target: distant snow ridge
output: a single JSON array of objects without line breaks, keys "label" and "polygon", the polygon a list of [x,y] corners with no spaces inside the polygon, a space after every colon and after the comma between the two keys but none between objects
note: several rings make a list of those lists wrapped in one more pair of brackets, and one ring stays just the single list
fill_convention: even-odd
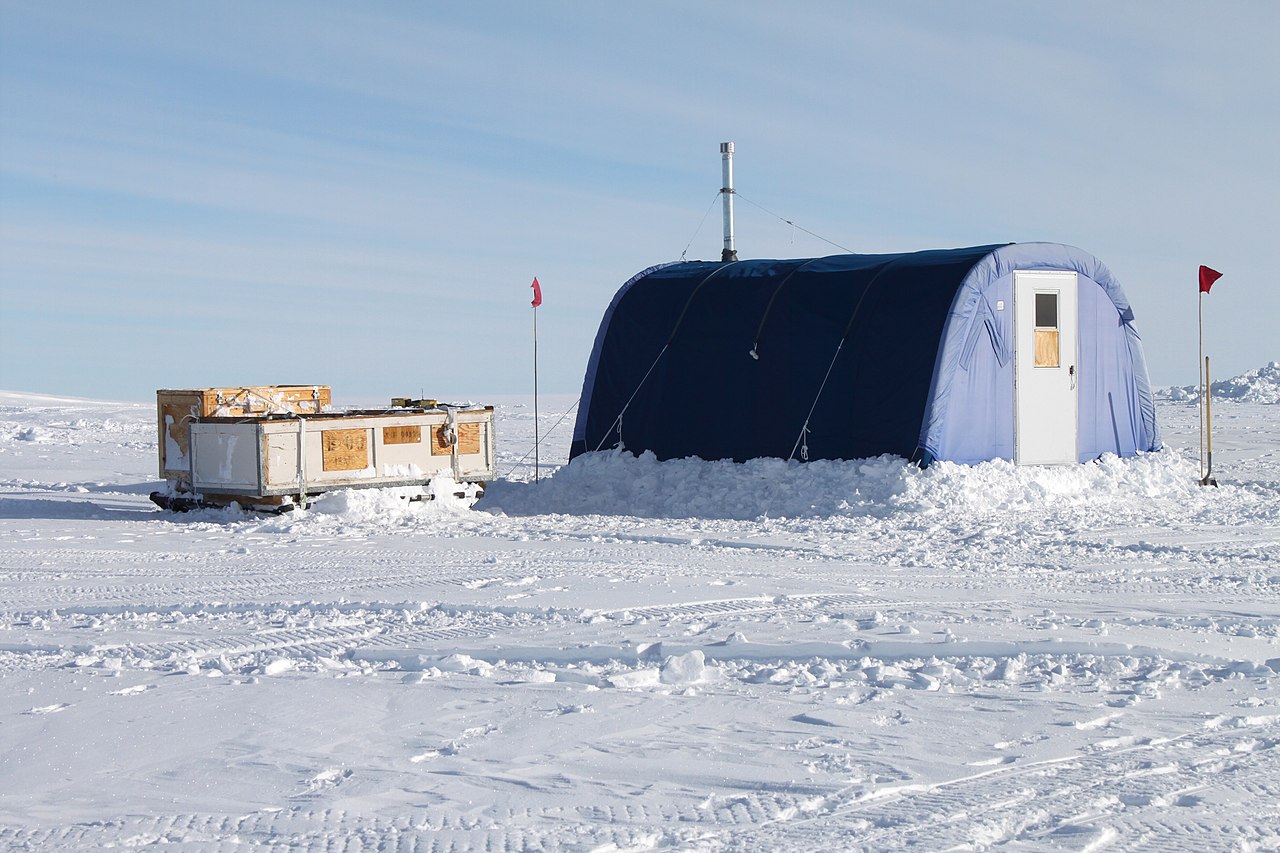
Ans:
[{"label": "distant snow ridge", "polygon": [[[1214,399],[1227,399],[1242,402],[1272,404],[1280,403],[1280,362],[1273,361],[1265,366],[1225,380],[1212,382],[1212,394]],[[1194,385],[1162,389],[1160,395],[1174,402],[1198,400],[1200,390]]]},{"label": "distant snow ridge", "polygon": [[922,471],[901,458],[887,455],[868,460],[795,462],[760,458],[741,463],[692,459],[660,461],[653,455],[614,451],[582,455],[540,483],[493,482],[477,509],[514,515],[558,514],[752,520],[762,518],[887,517],[900,513],[926,513],[934,511],[996,512],[1016,508],[1037,508],[1104,503],[1111,500],[1132,503],[1155,498],[1197,499],[1195,464],[1171,450],[1130,459],[1107,456],[1092,464],[1058,467],[1020,467],[1000,460],[971,466],[940,462]]}]

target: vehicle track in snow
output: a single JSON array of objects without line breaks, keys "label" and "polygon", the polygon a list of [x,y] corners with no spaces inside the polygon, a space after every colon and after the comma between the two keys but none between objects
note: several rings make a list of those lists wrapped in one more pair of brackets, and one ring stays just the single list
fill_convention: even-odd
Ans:
[{"label": "vehicle track in snow", "polygon": [[[1004,565],[1004,582],[1046,594],[1092,598],[1100,593],[1157,595],[1193,590],[1198,597],[1224,605],[1245,598],[1280,594],[1280,579],[1270,567],[1280,560],[1280,535],[1272,544],[1235,531],[1175,530],[1156,538],[1125,527],[1067,536],[993,530],[978,524],[934,524],[916,535],[878,519],[869,520],[874,529],[845,533],[826,531],[810,542],[803,521],[762,536],[751,524],[737,522],[697,524],[673,520],[670,532],[651,531],[648,520],[616,519],[622,530],[587,534],[563,529],[561,520],[496,519],[485,553],[432,541],[428,563],[413,553],[415,539],[432,530],[408,530],[392,548],[372,546],[358,536],[308,536],[290,529],[256,528],[245,531],[210,524],[134,534],[139,551],[93,542],[42,542],[6,552],[0,571],[0,612],[73,607],[80,603],[148,605],[233,599],[270,600],[345,594],[375,600],[439,591],[491,581],[515,581],[529,575],[573,578],[597,574],[603,564],[624,578],[686,577],[712,569],[736,576],[776,577],[784,584],[851,584],[873,591],[900,588],[908,579],[913,590],[926,596],[932,591],[990,590],[992,562]],[[542,540],[583,541],[548,558]],[[467,536],[485,527],[482,517],[447,536]],[[188,551],[193,543],[207,543],[207,550]],[[536,541],[521,546],[521,536]]]},{"label": "vehicle track in snow", "polygon": [[[338,592],[385,601],[388,596],[424,589],[462,587],[469,584],[520,580],[527,572],[507,570],[471,558],[452,561],[447,557],[424,564],[421,560],[376,558],[365,555],[312,559],[310,555],[299,557],[212,560],[190,555],[175,555],[173,559],[139,572],[137,555],[113,560],[114,555],[95,553],[86,556],[86,571],[76,564],[60,564],[56,571],[41,570],[39,559],[30,560],[31,552],[10,554],[5,578],[0,578],[0,612],[132,605],[140,607],[197,602],[296,600],[301,597],[315,598]],[[136,573],[135,581],[114,583],[91,582],[102,577],[118,578]],[[200,572],[184,571],[184,563],[201,568]]]},{"label": "vehicle track in snow", "polygon": [[606,614],[633,618],[670,621],[700,619],[711,617],[746,616],[761,617],[777,614],[810,612],[821,613],[844,609],[853,606],[872,610],[906,602],[893,602],[861,593],[829,593],[823,594],[786,595],[764,597],[720,599],[679,604],[647,606],[600,611]]},{"label": "vehicle track in snow", "polygon": [[395,851],[399,853],[459,853],[464,850],[491,853],[523,853],[530,850],[641,850],[662,834],[656,829],[581,823],[577,808],[561,807],[538,810],[504,809],[472,815],[460,815],[433,808],[414,809],[394,818],[368,816],[339,809],[283,809],[245,815],[185,814],[123,819],[36,830],[0,826],[0,847],[17,850],[87,849],[111,846],[190,845],[202,850],[243,851],[246,845],[273,849],[331,850],[358,853],[365,851]]},{"label": "vehicle track in snow", "polygon": [[[1125,848],[1197,851],[1219,849],[1216,844],[1251,841],[1271,850],[1280,846],[1280,720],[1280,716],[1252,720],[1240,717],[1218,732],[1201,732],[1111,749],[1104,744],[1094,752],[1002,768],[941,783],[908,785],[885,792],[853,790],[808,802],[789,819],[742,833],[730,832],[717,840],[724,849],[837,849],[874,851],[909,847],[931,850],[1031,845],[1036,849],[1092,849],[1091,844],[1115,841]],[[1255,818],[1242,824],[1244,814]]]},{"label": "vehicle track in snow", "polygon": [[71,550],[52,563],[49,551],[38,549],[9,550],[0,569],[0,613],[82,606],[132,605],[143,606],[228,600],[245,601],[293,600],[342,593],[344,598],[386,601],[387,596],[433,590],[443,597],[448,590],[522,581],[527,578],[594,577],[605,564],[610,575],[625,579],[643,579],[657,575],[679,576],[688,571],[677,552],[654,554],[631,545],[620,549],[599,547],[558,553],[553,559],[534,549],[475,551],[432,548],[430,558],[394,550],[355,549],[338,542],[330,555],[303,549],[236,554],[219,547],[213,555],[161,551],[158,555],[107,549]]},{"label": "vehicle track in snow", "polygon": [[[321,604],[277,608],[245,605],[215,609],[202,626],[199,613],[191,608],[166,608],[148,613],[145,609],[111,608],[126,627],[141,620],[148,633],[183,632],[182,638],[117,643],[110,640],[86,643],[83,637],[61,645],[64,653],[119,658],[132,662],[197,663],[217,657],[269,652],[301,657],[340,656],[355,648],[402,648],[429,647],[444,655],[452,641],[508,636],[532,622],[545,624],[550,617],[542,610],[505,607],[445,607],[407,615],[404,607],[345,605],[335,614]],[[888,603],[856,594],[832,594],[757,598],[736,598],[614,611],[620,617],[680,623],[709,618],[739,618],[755,620],[779,614],[816,613],[837,609],[843,614],[852,604],[861,607],[867,615]],[[245,628],[246,625],[268,623],[282,614],[303,619],[303,611],[319,610],[321,618],[349,623],[319,626]],[[578,623],[591,614],[558,613],[559,622]],[[58,644],[43,642],[29,649],[44,656]],[[89,608],[90,613],[68,612],[68,620],[103,612],[103,608]],[[181,621],[157,623],[155,619],[180,615]],[[427,620],[431,624],[406,624],[406,620]],[[516,649],[522,640],[511,636]]]},{"label": "vehicle track in snow", "polygon": [[340,808],[297,807],[236,814],[198,813],[130,817],[52,827],[0,826],[0,845],[10,849],[88,848],[113,845],[196,844],[205,849],[242,849],[244,844],[332,849],[410,851],[568,849],[675,847],[700,850],[799,849],[811,850],[982,849],[1090,850],[1107,846],[1193,853],[1251,844],[1255,850],[1280,848],[1280,751],[1276,721],[1241,718],[1222,729],[1015,765],[947,781],[845,789],[826,794],[822,787],[753,791],[709,798],[703,802],[555,804],[514,809],[495,804],[479,810],[447,805],[415,807],[391,819]]},{"label": "vehicle track in snow", "polygon": [[[848,649],[874,655],[875,643],[885,640],[898,647],[892,655],[917,647],[921,657],[965,658],[984,653],[948,630],[1005,634],[1014,629],[1028,649],[1053,654],[1051,639],[1067,629],[1098,654],[1124,652],[1125,646],[1101,636],[1103,621],[1087,618],[1091,611],[1049,613],[993,598],[987,602],[894,600],[861,592],[829,592],[804,594],[723,598],[603,610],[436,603],[425,601],[270,602],[267,597],[240,596],[231,603],[168,604],[149,607],[134,603],[39,609],[8,614],[10,629],[40,626],[42,632],[30,641],[7,644],[9,652],[48,655],[52,653],[117,657],[129,663],[198,663],[215,657],[270,652],[301,659],[340,656],[354,649],[419,649],[426,654],[448,655],[459,641],[484,639],[494,655],[528,646],[573,648],[581,642],[574,637],[574,626],[605,619],[613,625],[612,633],[599,635],[601,643],[653,642],[655,629],[668,628],[677,644],[692,631],[705,638],[707,630],[747,632],[754,637],[764,623],[774,624],[770,633],[813,622],[815,631],[806,637],[837,648],[843,640],[858,640]],[[1238,612],[1192,617],[1131,611],[1115,619],[1115,626],[1168,631],[1172,642],[1193,633],[1255,638],[1257,647],[1280,634],[1280,619]],[[490,575],[478,580],[473,576],[438,578],[432,583],[475,588],[493,583],[522,588],[523,580]],[[911,642],[913,623],[928,625],[932,636]],[[838,620],[845,627],[823,637],[822,623]],[[733,659],[731,646],[716,654],[717,659]],[[113,641],[121,633],[129,635],[129,641]]]},{"label": "vehicle track in snow", "polygon": [[489,636],[492,632],[481,627],[466,626],[409,628],[396,630],[375,626],[349,626],[345,627],[278,629],[205,638],[146,643],[94,646],[93,652],[100,655],[116,655],[151,661],[177,660],[196,663],[218,657],[267,652],[284,652],[291,656],[310,658],[318,656],[340,656],[371,641],[381,644],[412,646],[416,644],[444,642]]}]

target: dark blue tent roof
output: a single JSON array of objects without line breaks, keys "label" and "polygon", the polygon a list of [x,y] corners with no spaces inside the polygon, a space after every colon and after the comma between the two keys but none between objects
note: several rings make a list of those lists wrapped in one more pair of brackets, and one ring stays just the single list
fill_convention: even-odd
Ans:
[{"label": "dark blue tent roof", "polygon": [[[809,458],[852,459],[891,453],[909,457],[915,453],[942,337],[957,290],[973,267],[998,245],[886,255],[842,255],[815,259],[677,263],[644,270],[618,292],[602,323],[587,374],[571,455],[621,445],[636,452],[650,450],[660,459],[696,456],[706,459],[792,458],[805,420],[811,425],[804,441]],[[829,385],[839,393],[818,393]]]}]

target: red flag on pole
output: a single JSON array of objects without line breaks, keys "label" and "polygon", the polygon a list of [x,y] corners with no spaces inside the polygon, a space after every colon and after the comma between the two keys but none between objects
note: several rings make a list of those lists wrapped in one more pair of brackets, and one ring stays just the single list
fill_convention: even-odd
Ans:
[{"label": "red flag on pole", "polygon": [[1202,293],[1209,293],[1212,286],[1218,279],[1222,277],[1222,273],[1203,265],[1199,266],[1199,291]]},{"label": "red flag on pole", "polygon": [[[531,304],[535,309],[542,304],[542,295],[540,285],[536,277],[535,277],[531,285],[534,292]],[[1202,273],[1202,281],[1203,279],[1203,271]]]}]

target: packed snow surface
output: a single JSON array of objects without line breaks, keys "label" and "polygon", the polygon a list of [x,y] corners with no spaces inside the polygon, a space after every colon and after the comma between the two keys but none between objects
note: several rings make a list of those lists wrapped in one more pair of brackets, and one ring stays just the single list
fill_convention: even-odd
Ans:
[{"label": "packed snow surface", "polygon": [[[273,518],[220,509],[178,515],[154,509],[156,425],[152,406],[0,392],[0,847],[43,849],[176,845],[178,849],[637,850],[1255,850],[1280,848],[1280,431],[1272,410],[1280,364],[1236,378],[1239,394],[1215,393],[1215,488],[1199,487],[1198,407],[1176,388],[1161,393],[1158,412],[1167,448],[1159,453],[1061,468],[937,464],[922,472],[893,457],[834,463],[662,461],[613,451],[544,466],[537,481],[524,457],[534,435],[532,407],[515,400],[498,406],[501,477],[473,507],[440,482],[433,502],[409,502],[410,489],[329,493],[306,511]],[[544,436],[573,399],[542,400]],[[568,443],[563,425],[540,454],[551,457]]]}]

